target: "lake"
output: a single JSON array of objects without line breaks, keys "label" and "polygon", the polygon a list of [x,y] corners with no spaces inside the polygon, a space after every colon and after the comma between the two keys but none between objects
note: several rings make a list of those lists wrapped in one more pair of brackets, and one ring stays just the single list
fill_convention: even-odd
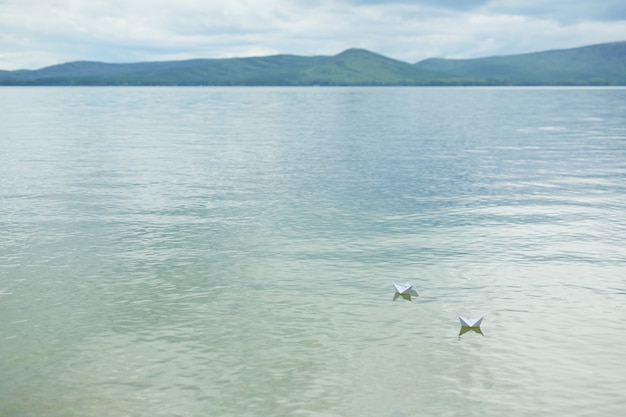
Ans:
[{"label": "lake", "polygon": [[[397,417],[426,416],[617,416],[626,413],[626,131],[626,88],[78,88],[0,88],[0,415],[4,417],[234,416]],[[415,284],[419,297],[393,299],[395,282]],[[485,317],[479,331],[462,332],[458,316]]]}]

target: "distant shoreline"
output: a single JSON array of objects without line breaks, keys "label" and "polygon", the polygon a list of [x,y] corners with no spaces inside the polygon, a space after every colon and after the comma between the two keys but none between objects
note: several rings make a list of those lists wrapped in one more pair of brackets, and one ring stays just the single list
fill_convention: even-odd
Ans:
[{"label": "distant shoreline", "polygon": [[399,87],[404,86],[427,87],[599,87],[626,86],[626,41],[574,48],[516,55],[459,60],[432,58],[412,64],[396,60],[362,49],[349,49],[334,56],[312,56],[280,55],[251,58],[199,59],[180,61],[148,62],[124,64],[112,64],[83,61],[67,63],[34,70],[0,71],[0,86],[108,86],[245,87]]}]

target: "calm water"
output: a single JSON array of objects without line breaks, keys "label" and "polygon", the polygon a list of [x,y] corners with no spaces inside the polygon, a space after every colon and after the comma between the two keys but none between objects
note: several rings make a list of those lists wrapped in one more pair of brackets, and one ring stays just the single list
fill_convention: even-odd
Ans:
[{"label": "calm water", "polygon": [[[0,99],[0,417],[261,416],[409,417],[414,416],[620,416],[626,413],[626,157],[626,89],[351,88],[1,88]],[[416,283],[420,295],[412,301],[393,300],[393,281]],[[459,334],[458,315],[483,316],[482,333]]]}]

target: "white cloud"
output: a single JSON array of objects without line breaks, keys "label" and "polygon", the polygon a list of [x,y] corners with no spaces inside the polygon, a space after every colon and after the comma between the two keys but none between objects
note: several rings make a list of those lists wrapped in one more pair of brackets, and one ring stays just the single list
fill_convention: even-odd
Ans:
[{"label": "white cloud", "polygon": [[[261,56],[282,53],[305,55],[335,54],[349,47],[360,47],[412,63],[432,56],[469,57],[528,52],[626,39],[625,22],[615,17],[622,1],[588,2],[557,0],[548,4],[534,0],[417,1],[331,0],[237,0],[223,1],[207,0],[17,0],[0,0],[0,69],[37,68],[61,62],[84,59],[114,62],[179,59],[202,57]],[[584,18],[593,5],[596,11],[596,19]],[[608,9],[614,11],[611,19],[601,19]]]},{"label": "white cloud", "polygon": [[547,18],[565,24],[584,21],[607,21],[626,20],[626,3],[622,0],[602,0],[592,1],[552,0],[548,2],[541,0],[493,0],[484,6],[483,10],[489,10],[495,13],[501,13],[514,14],[537,17],[538,18]]}]

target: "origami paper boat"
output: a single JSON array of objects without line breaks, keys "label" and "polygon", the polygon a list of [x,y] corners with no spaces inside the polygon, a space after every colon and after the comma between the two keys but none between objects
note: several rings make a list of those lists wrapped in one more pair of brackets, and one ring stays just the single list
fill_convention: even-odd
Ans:
[{"label": "origami paper boat", "polygon": [[459,316],[459,319],[462,327],[476,328],[480,327],[482,321],[484,317],[482,316],[479,318],[466,318]]},{"label": "origami paper boat", "polygon": [[397,294],[406,294],[413,295],[417,296],[417,293],[415,289],[415,286],[411,284],[401,284],[395,283],[393,284]]}]

